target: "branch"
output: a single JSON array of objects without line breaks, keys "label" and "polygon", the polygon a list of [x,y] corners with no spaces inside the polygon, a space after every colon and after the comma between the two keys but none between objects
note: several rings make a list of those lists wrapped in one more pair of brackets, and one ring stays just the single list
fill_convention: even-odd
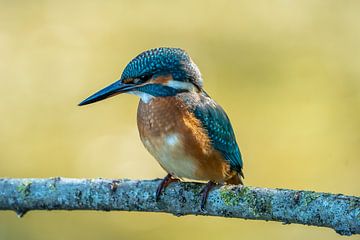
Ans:
[{"label": "branch", "polygon": [[129,180],[83,179],[52,178],[48,179],[22,179],[0,178],[0,210],[14,210],[21,218],[28,210],[99,210],[108,211],[112,210],[127,211],[162,212],[171,213],[177,216],[188,215],[200,215],[275,221],[287,223],[294,223],[332,228],[338,233],[342,235],[360,234],[360,197],[306,191],[301,191],[282,189],[271,189],[242,186],[220,186],[213,189],[209,194],[206,210],[202,211],[200,207],[201,197],[201,191],[204,185],[199,183],[172,183],[165,191],[158,202],[155,201],[155,192],[160,180],[137,181]]}]

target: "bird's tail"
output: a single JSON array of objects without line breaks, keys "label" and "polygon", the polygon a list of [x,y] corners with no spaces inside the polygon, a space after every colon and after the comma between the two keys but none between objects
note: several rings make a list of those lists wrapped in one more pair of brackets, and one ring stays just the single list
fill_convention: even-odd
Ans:
[{"label": "bird's tail", "polygon": [[227,184],[240,185],[238,184],[243,185],[243,179],[242,181],[243,175],[242,173],[237,173],[239,174],[235,174],[234,176],[227,180],[226,181]]}]

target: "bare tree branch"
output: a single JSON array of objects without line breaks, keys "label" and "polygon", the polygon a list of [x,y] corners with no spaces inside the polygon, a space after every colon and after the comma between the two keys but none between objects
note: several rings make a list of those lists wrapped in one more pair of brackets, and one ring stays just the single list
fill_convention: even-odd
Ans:
[{"label": "bare tree branch", "polygon": [[206,208],[203,212],[200,208],[202,183],[172,183],[165,191],[158,202],[155,201],[155,192],[160,180],[147,180],[143,181],[123,180],[89,179],[70,179],[62,178],[40,179],[20,179],[2,178],[0,182],[0,210],[14,210],[21,218],[28,210],[96,210],[109,211],[113,210],[128,211],[161,212],[171,213],[177,216],[188,215],[200,215],[276,221],[287,223],[294,223],[332,228],[338,233],[342,235],[360,234],[360,197],[306,191],[301,191],[282,189],[272,189],[238,186],[219,186],[210,192]]}]

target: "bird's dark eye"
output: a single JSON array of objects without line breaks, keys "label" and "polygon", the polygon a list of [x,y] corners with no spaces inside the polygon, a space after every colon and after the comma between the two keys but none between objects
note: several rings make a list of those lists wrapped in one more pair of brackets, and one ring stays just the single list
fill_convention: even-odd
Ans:
[{"label": "bird's dark eye", "polygon": [[134,79],[133,82],[135,84],[140,84],[145,82],[149,80],[152,76],[150,75],[141,75],[141,76]]},{"label": "bird's dark eye", "polygon": [[150,79],[151,77],[151,75],[142,75],[139,77],[140,81],[144,82]]}]

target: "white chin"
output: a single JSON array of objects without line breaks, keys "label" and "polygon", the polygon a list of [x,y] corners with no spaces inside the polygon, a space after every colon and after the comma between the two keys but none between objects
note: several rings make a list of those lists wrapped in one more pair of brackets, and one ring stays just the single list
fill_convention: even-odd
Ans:
[{"label": "white chin", "polygon": [[127,93],[135,95],[141,98],[141,101],[145,103],[148,103],[155,97],[151,95],[143,92],[135,91],[130,91],[128,92]]}]

